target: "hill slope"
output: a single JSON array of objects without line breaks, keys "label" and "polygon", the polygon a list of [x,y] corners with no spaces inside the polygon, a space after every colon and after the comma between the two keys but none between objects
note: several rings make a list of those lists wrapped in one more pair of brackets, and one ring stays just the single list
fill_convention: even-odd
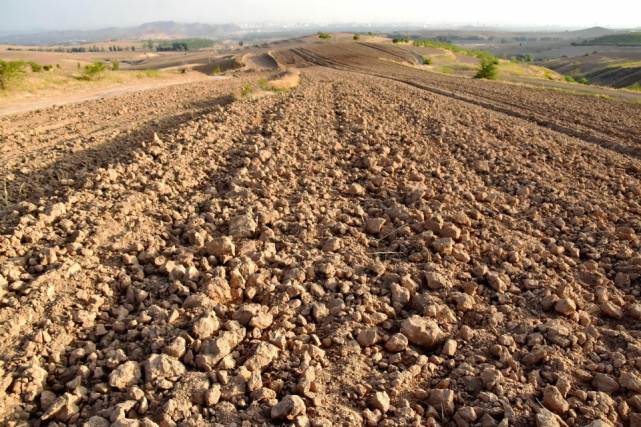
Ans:
[{"label": "hill slope", "polygon": [[242,73],[232,80],[204,82],[38,111],[0,120],[0,176],[6,184],[6,209],[0,214],[0,403],[0,418],[31,423],[159,425],[266,424],[293,422],[299,425],[427,424],[558,425],[557,416],[568,424],[585,425],[606,416],[614,425],[637,419],[641,306],[637,302],[641,273],[641,175],[639,106],[430,73],[379,59],[386,56],[409,62],[414,57],[388,46],[351,44],[300,48],[274,53],[276,60],[301,67],[301,85],[290,92],[242,98],[238,93],[257,91],[260,74]]}]

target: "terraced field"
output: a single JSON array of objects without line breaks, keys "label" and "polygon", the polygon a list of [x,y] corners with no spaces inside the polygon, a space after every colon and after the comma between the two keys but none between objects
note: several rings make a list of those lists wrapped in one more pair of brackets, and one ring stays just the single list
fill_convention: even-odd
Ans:
[{"label": "terraced field", "polygon": [[241,72],[233,79],[204,81],[0,118],[0,173],[6,206],[0,215],[0,417],[8,425],[168,426],[227,425],[513,425],[576,426],[639,425],[641,421],[641,287],[641,179],[639,105],[434,74],[412,68],[415,57],[391,46],[355,43],[294,48],[271,54],[283,66],[301,69],[301,85],[287,92],[255,97],[239,95],[265,74]]}]

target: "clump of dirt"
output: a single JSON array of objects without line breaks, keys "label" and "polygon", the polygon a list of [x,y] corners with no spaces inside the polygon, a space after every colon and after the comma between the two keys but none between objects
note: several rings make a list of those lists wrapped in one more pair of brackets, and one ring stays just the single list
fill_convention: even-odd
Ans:
[{"label": "clump of dirt", "polygon": [[[8,182],[7,206],[0,218],[0,416],[9,425],[252,425],[290,423],[301,426],[360,425],[636,425],[641,418],[641,306],[637,303],[641,273],[641,166],[631,138],[625,147],[604,144],[464,99],[467,83],[449,97],[402,81],[407,68],[367,56],[367,46],[354,45],[352,55],[328,54],[323,61],[340,69],[311,66],[303,70],[303,83],[297,90],[253,100],[234,100],[231,95],[257,76],[168,88],[11,117],[0,122],[2,134],[7,140],[0,177]],[[568,115],[573,107],[565,96],[518,88],[530,98]],[[594,121],[594,133],[617,143],[623,133]],[[501,100],[507,88],[482,81],[476,89]],[[620,109],[620,122],[634,122],[634,109]],[[610,108],[607,100],[592,100],[594,111]],[[44,120],[61,126],[47,129],[33,128]],[[525,116],[527,108],[517,103],[510,112]],[[365,75],[360,66],[391,78]]]}]

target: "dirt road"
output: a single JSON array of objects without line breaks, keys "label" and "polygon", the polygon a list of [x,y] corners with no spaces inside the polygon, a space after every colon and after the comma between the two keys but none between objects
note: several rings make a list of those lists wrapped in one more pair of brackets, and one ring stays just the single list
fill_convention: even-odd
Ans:
[{"label": "dirt road", "polygon": [[598,99],[581,100],[561,94],[421,74],[378,58],[404,60],[392,47],[371,48],[353,45],[320,51],[288,51],[274,56],[302,68],[301,85],[293,91],[250,100],[233,96],[259,76],[247,73],[234,80],[201,82],[96,100],[1,119],[0,180],[5,181],[8,207],[0,215],[0,417],[10,423],[74,425],[275,425],[518,425],[637,425],[641,417],[641,306],[638,302],[641,271],[641,162],[638,157],[638,106]]}]

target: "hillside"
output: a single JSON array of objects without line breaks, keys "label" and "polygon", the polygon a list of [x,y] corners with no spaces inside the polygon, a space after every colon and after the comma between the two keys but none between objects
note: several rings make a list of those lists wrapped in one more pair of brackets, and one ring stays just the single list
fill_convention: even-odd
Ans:
[{"label": "hillside", "polygon": [[[388,43],[309,43],[270,52],[281,70],[238,72],[226,80],[214,79],[39,110],[0,118],[0,181],[5,184],[0,229],[0,418],[13,425],[150,426],[263,425],[619,426],[641,423],[641,305],[638,301],[641,276],[641,105],[435,73],[413,67],[417,57]],[[301,84],[278,92],[265,89],[271,82],[297,75]]]},{"label": "hillside", "polygon": [[220,25],[213,25],[198,23],[179,23],[171,21],[145,23],[134,27],[120,28],[112,27],[95,30],[57,31],[8,35],[0,35],[0,44],[27,45],[48,45],[78,43],[91,43],[112,40],[137,40],[194,37],[205,37],[209,38],[226,36],[238,32],[240,27],[232,24]]}]

